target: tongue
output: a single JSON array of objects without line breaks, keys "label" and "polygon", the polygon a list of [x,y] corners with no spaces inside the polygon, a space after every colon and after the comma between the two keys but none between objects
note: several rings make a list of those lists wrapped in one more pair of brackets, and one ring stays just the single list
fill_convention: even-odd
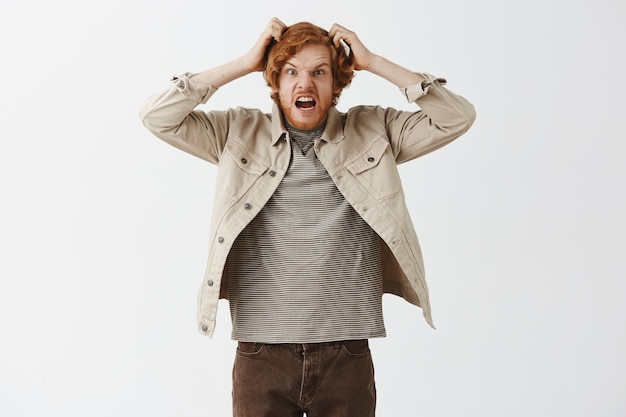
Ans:
[{"label": "tongue", "polygon": [[313,101],[309,101],[305,102],[297,102],[297,107],[302,108],[312,108],[315,104],[315,102]]}]

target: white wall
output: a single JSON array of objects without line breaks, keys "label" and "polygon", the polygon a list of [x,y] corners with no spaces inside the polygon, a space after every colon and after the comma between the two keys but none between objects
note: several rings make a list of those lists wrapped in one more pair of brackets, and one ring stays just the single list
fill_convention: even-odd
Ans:
[{"label": "white wall", "polygon": [[[0,105],[1,143],[0,160],[0,416],[230,416],[230,373],[234,351],[226,302],[222,304],[215,339],[203,338],[195,329],[195,296],[204,269],[215,168],[154,139],[141,125],[135,112],[143,99],[167,86],[170,74],[199,71],[239,56],[250,47],[273,14],[290,24],[306,19],[327,28],[335,21],[355,30],[369,48],[407,67],[447,77],[450,88],[471,100],[479,111],[476,124],[460,141],[401,168],[409,201],[423,246],[437,330],[428,328],[417,309],[396,298],[384,297],[388,338],[372,342],[378,380],[379,415],[478,416],[626,416],[625,198],[626,129],[624,125],[626,6],[624,2],[453,0],[427,2],[371,1],[264,2],[132,1],[111,0],[97,3],[62,0],[54,2],[3,1],[0,7],[1,76]],[[360,72],[339,103],[340,110],[361,102],[411,108],[393,86]],[[259,74],[222,87],[210,105],[219,108],[241,105],[269,108],[268,92]]]}]

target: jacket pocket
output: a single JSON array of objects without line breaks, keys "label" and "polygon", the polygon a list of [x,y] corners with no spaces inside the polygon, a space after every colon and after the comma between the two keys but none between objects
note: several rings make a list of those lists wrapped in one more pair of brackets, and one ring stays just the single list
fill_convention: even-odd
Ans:
[{"label": "jacket pocket", "polygon": [[217,182],[217,187],[216,192],[225,197],[231,200],[237,200],[248,191],[255,181],[265,173],[269,167],[269,164],[247,150],[245,146],[236,139],[231,138],[227,141],[226,146],[218,165]]},{"label": "jacket pocket", "polygon": [[356,179],[370,191],[376,198],[380,199],[388,197],[396,194],[402,190],[402,186],[396,163],[388,141],[382,137],[378,137],[367,150],[347,165],[347,169],[354,175]]}]

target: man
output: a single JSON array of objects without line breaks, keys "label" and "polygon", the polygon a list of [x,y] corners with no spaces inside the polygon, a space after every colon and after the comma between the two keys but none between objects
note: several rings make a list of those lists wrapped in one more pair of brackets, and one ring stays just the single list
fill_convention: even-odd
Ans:
[{"label": "man", "polygon": [[[148,100],[139,113],[146,127],[161,139],[185,151],[218,165],[217,185],[211,230],[212,244],[199,298],[198,323],[200,332],[212,337],[219,298],[228,298],[233,326],[232,337],[239,342],[233,372],[233,410],[236,417],[325,416],[374,416],[376,400],[373,367],[367,340],[385,336],[381,302],[383,292],[393,293],[422,308],[427,323],[432,323],[420,249],[404,200],[397,165],[437,149],[466,132],[476,117],[471,103],[444,88],[445,80],[409,71],[368,50],[354,33],[335,23],[329,32],[306,22],[289,27],[274,17],[249,52],[233,61],[201,73],[174,77],[174,87]],[[399,87],[410,102],[415,102],[422,108],[412,112],[360,105],[343,114],[334,107],[343,88],[350,84],[354,70],[375,73]],[[272,114],[245,108],[206,112],[195,109],[225,84],[255,71],[263,71],[275,102]]]}]

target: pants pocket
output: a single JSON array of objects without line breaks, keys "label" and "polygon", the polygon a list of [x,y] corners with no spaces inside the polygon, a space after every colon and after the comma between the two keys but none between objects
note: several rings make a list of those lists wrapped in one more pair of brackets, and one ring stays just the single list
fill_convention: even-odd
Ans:
[{"label": "pants pocket", "polygon": [[366,357],[370,356],[370,351],[368,342],[367,338],[362,340],[356,340],[344,341],[342,344],[342,352],[346,355],[352,357]]},{"label": "pants pocket", "polygon": [[267,345],[262,343],[250,342],[239,342],[236,350],[236,354],[240,356],[251,358],[260,356],[267,350]]}]

